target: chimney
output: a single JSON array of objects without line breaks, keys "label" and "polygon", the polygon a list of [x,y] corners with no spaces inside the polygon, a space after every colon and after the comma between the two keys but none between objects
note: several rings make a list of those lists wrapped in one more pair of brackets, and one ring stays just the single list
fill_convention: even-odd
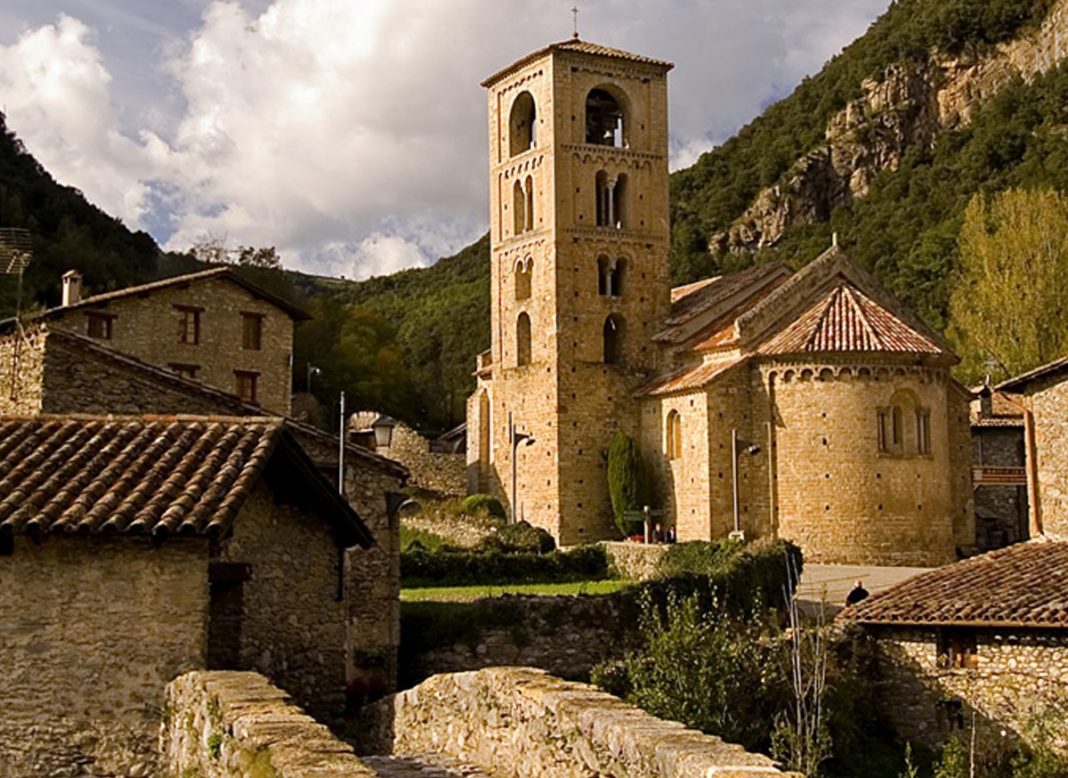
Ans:
[{"label": "chimney", "polygon": [[81,286],[82,276],[75,270],[70,270],[62,275],[62,305],[64,307],[76,304],[81,300]]}]

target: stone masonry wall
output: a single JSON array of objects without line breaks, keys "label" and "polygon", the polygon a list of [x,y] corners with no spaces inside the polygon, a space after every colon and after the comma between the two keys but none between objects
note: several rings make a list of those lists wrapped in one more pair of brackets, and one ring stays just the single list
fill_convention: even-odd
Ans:
[{"label": "stone masonry wall", "polygon": [[163,774],[167,778],[220,778],[273,776],[277,778],[374,778],[377,774],[358,759],[350,746],[334,737],[326,727],[305,714],[290,702],[287,695],[258,674],[247,672],[189,672],[167,685],[160,745],[163,761]]},{"label": "stone masonry wall", "polygon": [[628,542],[602,542],[611,562],[623,578],[634,580],[648,580],[655,576],[657,565],[670,546],[662,544],[651,544]]},{"label": "stone masonry wall", "polygon": [[133,778],[157,775],[155,744],[165,685],[179,674],[204,666],[208,607],[208,542],[204,539],[171,538],[155,548],[147,539],[119,538],[50,537],[38,543],[16,535],[13,555],[0,557],[0,662],[4,669],[0,692],[0,776],[46,776],[120,775]]},{"label": "stone masonry wall", "polygon": [[219,560],[251,565],[251,577],[241,585],[243,609],[240,632],[240,663],[227,669],[246,669],[261,672],[292,695],[303,706],[322,719],[342,713],[346,678],[346,654],[345,603],[338,597],[338,553],[332,528],[321,519],[292,506],[277,505],[267,485],[261,482],[241,509],[231,536],[221,545]]},{"label": "stone masonry wall", "polygon": [[1037,451],[1038,501],[1043,532],[1056,539],[1068,539],[1068,380],[1039,385],[1029,398],[1035,426],[1035,447]]},{"label": "stone masonry wall", "polygon": [[404,424],[398,423],[394,429],[390,446],[376,449],[379,453],[404,465],[411,472],[410,483],[418,487],[450,496],[461,496],[466,494],[466,453],[430,452],[429,441],[417,432]]},{"label": "stone masonry wall", "polygon": [[[981,744],[1029,737],[1029,730],[1040,718],[1062,723],[1068,715],[1068,637],[1054,633],[983,630],[976,632],[978,665],[977,669],[956,669],[939,665],[937,633],[934,629],[886,628],[876,631],[879,675],[877,689],[880,704],[902,738],[930,746],[940,746],[954,731],[970,730],[973,710]],[[1068,755],[1068,736],[1061,727],[1061,741],[1048,743]]]},{"label": "stone masonry wall", "polygon": [[712,775],[722,778],[781,774],[772,760],[716,738],[686,729],[682,724],[660,720],[592,686],[559,680],[531,668],[492,668],[474,672],[434,676],[419,686],[380,701],[365,711],[364,739],[357,745],[361,753],[412,754],[442,752],[476,765],[501,778],[577,778],[594,775],[616,778],[705,778]]},{"label": "stone masonry wall", "polygon": [[42,410],[42,376],[44,368],[44,346],[47,333],[39,327],[26,330],[24,336],[16,331],[0,338],[0,413],[10,415],[34,415]]},{"label": "stone masonry wall", "polygon": [[[105,308],[93,308],[113,316],[112,338],[101,343],[164,368],[172,364],[197,366],[196,379],[225,391],[236,393],[235,369],[258,373],[257,400],[264,409],[285,415],[290,409],[293,322],[288,314],[235,283],[224,279],[210,278],[183,285],[166,286],[145,295],[134,295],[109,301]],[[179,342],[179,305],[201,307],[199,344]],[[262,315],[261,348],[256,350],[242,348],[243,313]],[[78,308],[51,318],[51,326],[85,335],[87,331],[86,309]]]}]

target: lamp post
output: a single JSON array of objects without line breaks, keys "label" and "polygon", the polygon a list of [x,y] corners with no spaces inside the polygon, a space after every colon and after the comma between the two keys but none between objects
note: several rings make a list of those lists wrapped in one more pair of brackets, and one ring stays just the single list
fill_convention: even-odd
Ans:
[{"label": "lamp post", "polygon": [[515,524],[517,520],[517,453],[520,446],[530,446],[536,441],[531,435],[517,431],[510,411],[508,420],[509,436],[511,451],[511,523]]},{"label": "lamp post", "polygon": [[396,421],[387,415],[380,415],[371,425],[375,440],[375,448],[389,448],[391,444],[393,432],[396,425]]},{"label": "lamp post", "polygon": [[761,450],[759,446],[740,440],[738,436],[737,428],[732,428],[732,490],[733,512],[733,531],[729,534],[732,539],[744,540],[744,533],[740,526],[739,503],[739,485],[738,481],[739,471],[739,455],[742,451],[752,456],[759,454]]}]

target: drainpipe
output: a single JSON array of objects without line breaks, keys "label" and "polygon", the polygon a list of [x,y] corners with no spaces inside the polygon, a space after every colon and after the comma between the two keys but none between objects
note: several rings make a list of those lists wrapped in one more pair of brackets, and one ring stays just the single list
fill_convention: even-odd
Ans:
[{"label": "drainpipe", "polygon": [[1029,534],[1033,538],[1043,534],[1043,527],[1041,507],[1039,497],[1039,488],[1037,466],[1037,448],[1035,438],[1035,428],[1033,412],[1025,405],[1015,400],[1007,394],[995,389],[996,394],[1010,404],[1019,409],[1023,413],[1025,434],[1025,460],[1028,495]]}]

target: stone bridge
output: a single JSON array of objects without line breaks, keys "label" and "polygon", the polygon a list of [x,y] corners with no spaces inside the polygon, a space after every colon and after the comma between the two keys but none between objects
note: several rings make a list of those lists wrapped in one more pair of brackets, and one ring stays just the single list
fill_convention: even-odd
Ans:
[{"label": "stone bridge", "polygon": [[530,668],[489,668],[484,670],[435,676],[415,687],[377,702],[362,711],[355,750],[289,702],[287,695],[257,673],[200,670],[180,677],[168,686],[161,742],[166,774],[174,776],[196,775],[205,778],[272,775],[283,778],[583,778],[587,776],[630,778],[741,778],[784,775],[769,758],[650,715],[588,685],[563,681]]}]

